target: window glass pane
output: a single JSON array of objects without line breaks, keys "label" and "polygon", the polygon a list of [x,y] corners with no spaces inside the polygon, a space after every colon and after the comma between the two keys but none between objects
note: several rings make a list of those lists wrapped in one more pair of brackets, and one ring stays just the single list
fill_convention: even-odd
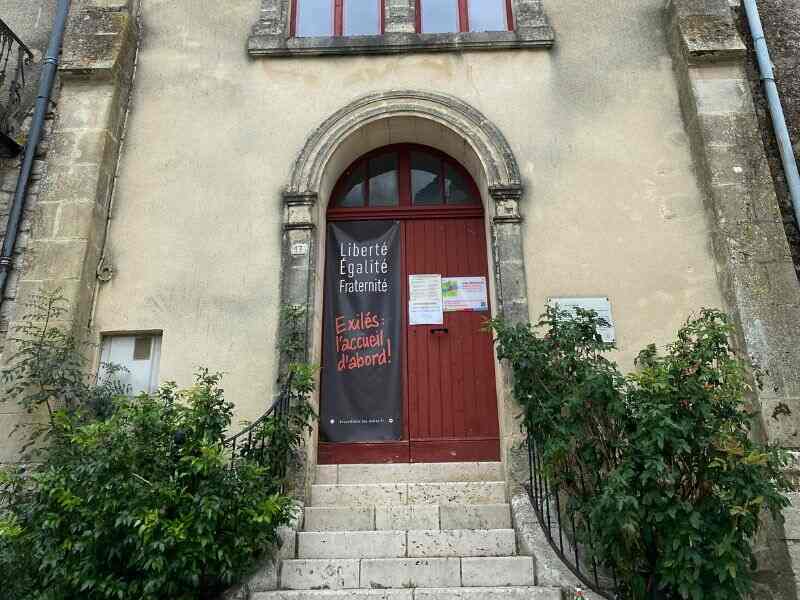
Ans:
[{"label": "window glass pane", "polygon": [[[98,373],[98,378],[106,380],[115,380],[126,388],[125,392],[135,396],[143,392],[150,393],[156,389],[160,356],[161,336],[157,334],[151,335],[139,335],[103,336],[101,344],[101,367]],[[109,370],[108,365],[116,365],[125,369],[113,372]]]},{"label": "window glass pane", "polygon": [[459,31],[459,21],[458,0],[421,0],[421,13],[422,31],[426,33],[453,32]]},{"label": "window glass pane", "polygon": [[347,175],[343,185],[337,202],[337,206],[344,207],[360,207],[364,206],[364,181],[366,177],[365,163],[361,163]]},{"label": "window glass pane", "polygon": [[297,0],[296,33],[297,37],[325,36],[329,36],[333,35],[333,4],[334,0]]},{"label": "window glass pane", "polygon": [[470,204],[476,202],[472,186],[463,173],[450,164],[445,162],[445,191],[448,204]]},{"label": "window glass pane", "polygon": [[441,159],[426,153],[418,152],[410,152],[411,170],[411,187],[413,203],[417,205],[430,205],[443,203],[441,174],[442,163]]},{"label": "window glass pane", "polygon": [[375,157],[369,160],[369,206],[397,206],[399,197],[398,188],[397,165],[397,155],[393,153],[389,153]]},{"label": "window glass pane", "polygon": [[468,10],[469,26],[471,31],[504,31],[508,29],[506,6],[505,0],[469,0]]},{"label": "window glass pane", "polygon": [[381,0],[345,0],[344,6],[343,25],[343,31],[344,35],[376,35],[380,34],[380,14]]}]

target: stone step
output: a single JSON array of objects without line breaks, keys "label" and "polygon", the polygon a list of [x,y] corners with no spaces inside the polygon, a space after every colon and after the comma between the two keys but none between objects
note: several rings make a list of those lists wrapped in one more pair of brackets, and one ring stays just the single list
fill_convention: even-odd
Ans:
[{"label": "stone step", "polygon": [[312,485],[310,506],[343,506],[366,507],[377,505],[437,504],[441,505],[454,504],[494,504],[506,502],[505,482],[496,481],[492,482],[470,482],[370,484],[318,484]]},{"label": "stone step", "polygon": [[282,561],[279,588],[296,590],[327,589],[335,590],[350,589],[424,588],[534,586],[534,568],[532,556],[507,556],[505,557],[419,558],[329,559],[293,559]]},{"label": "stone step", "polygon": [[448,504],[439,506],[440,524],[440,529],[508,529],[512,528],[510,505],[506,503],[499,504],[474,504],[470,505]]},{"label": "stone step", "polygon": [[516,536],[513,529],[474,530],[470,529],[460,529],[456,530],[412,530],[407,532],[407,557],[501,557],[516,555]]},{"label": "stone step", "polygon": [[424,504],[408,504],[410,505],[375,506],[375,522],[377,530],[401,530],[422,529],[431,530],[440,528],[440,507],[436,505]]},{"label": "stone step", "polygon": [[497,557],[463,558],[461,562],[462,586],[467,587],[535,586],[534,573],[534,565],[533,558],[529,556],[515,556],[513,557]]},{"label": "stone step", "polygon": [[302,559],[355,558],[453,557],[510,556],[516,554],[516,542],[514,529],[476,530],[460,529],[456,530],[365,531],[317,532],[300,532],[297,536],[297,558]]},{"label": "stone step", "polygon": [[413,463],[391,464],[361,464],[317,465],[315,483],[322,484],[404,483],[449,482],[497,481],[505,479],[502,462],[456,462],[452,463]]},{"label": "stone step", "polygon": [[317,589],[348,589],[359,588],[360,578],[360,560],[356,559],[292,559],[281,561],[279,577],[279,588],[284,589],[298,589],[302,590]]},{"label": "stone step", "polygon": [[414,590],[407,589],[359,590],[280,590],[265,592],[259,592],[251,595],[250,600],[368,600],[413,600]]},{"label": "stone step", "polygon": [[299,532],[297,538],[297,556],[301,559],[346,558],[374,558],[405,557],[407,553],[407,533],[403,531],[329,531],[327,532]]},{"label": "stone step", "polygon": [[[527,587],[493,587],[431,588],[414,590],[413,600],[562,600],[562,591],[558,588],[525,586]],[[396,599],[408,600],[401,596]],[[396,598],[388,597],[394,600]]]},{"label": "stone step", "polygon": [[511,517],[509,504],[474,504],[470,505],[454,504],[442,505],[424,504],[422,505],[396,505],[345,507],[310,506],[305,508],[303,530],[308,531],[351,531],[432,529],[511,529]]},{"label": "stone step", "polygon": [[457,558],[387,558],[385,559],[365,559],[361,561],[361,572],[360,587],[369,588],[406,588],[429,587],[461,587],[461,559]]},{"label": "stone step", "polygon": [[251,596],[251,600],[415,600],[561,600],[561,590],[557,588],[529,586],[525,587],[484,587],[395,589],[321,590],[284,590],[256,593]]}]

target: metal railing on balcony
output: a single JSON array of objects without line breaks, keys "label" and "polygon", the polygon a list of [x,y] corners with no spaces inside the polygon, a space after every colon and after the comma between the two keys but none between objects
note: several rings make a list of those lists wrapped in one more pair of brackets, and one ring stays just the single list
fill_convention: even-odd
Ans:
[{"label": "metal railing on balcony", "polygon": [[23,91],[28,82],[30,72],[33,62],[33,53],[20,39],[5,22],[0,19],[0,156],[7,157],[16,156],[22,148],[16,137],[27,107],[23,103]]}]

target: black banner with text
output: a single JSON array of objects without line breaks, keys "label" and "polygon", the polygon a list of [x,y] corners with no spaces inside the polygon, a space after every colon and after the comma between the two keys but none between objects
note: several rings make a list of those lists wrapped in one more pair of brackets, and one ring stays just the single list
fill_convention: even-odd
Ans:
[{"label": "black banner with text", "polygon": [[326,253],[323,368],[320,426],[323,441],[335,442],[399,440],[402,436],[401,297],[400,226],[397,221],[361,221],[328,224]]}]

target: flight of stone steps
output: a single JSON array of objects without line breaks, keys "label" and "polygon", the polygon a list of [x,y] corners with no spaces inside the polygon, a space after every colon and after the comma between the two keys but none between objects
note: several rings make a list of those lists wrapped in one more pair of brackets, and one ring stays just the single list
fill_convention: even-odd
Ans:
[{"label": "flight of stone steps", "polygon": [[296,537],[294,557],[282,561],[278,577],[278,590],[253,594],[254,600],[524,600],[560,600],[562,594],[558,588],[536,587],[533,557],[518,555],[501,463],[418,463],[408,464],[318,466],[309,504],[305,509],[303,525]]}]

